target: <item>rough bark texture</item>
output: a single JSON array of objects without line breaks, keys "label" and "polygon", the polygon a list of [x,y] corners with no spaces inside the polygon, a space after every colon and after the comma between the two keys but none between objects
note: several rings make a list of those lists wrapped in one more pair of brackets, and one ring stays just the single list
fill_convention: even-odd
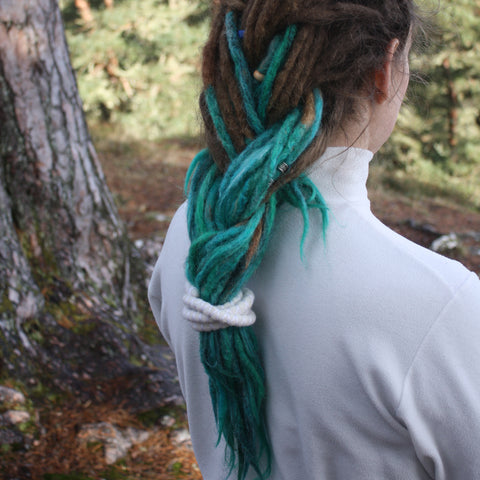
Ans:
[{"label": "rough bark texture", "polygon": [[71,341],[82,332],[97,331],[95,341],[88,340],[90,346],[103,339],[109,350],[128,356],[127,340],[134,329],[132,320],[136,307],[131,285],[132,270],[138,271],[132,249],[109,192],[86,126],[75,79],[70,62],[59,9],[56,0],[1,0],[0,17],[0,324],[0,347],[3,366],[0,359],[0,376],[19,368],[30,369],[37,361],[51,363],[52,355],[71,354],[72,350],[66,340]]}]

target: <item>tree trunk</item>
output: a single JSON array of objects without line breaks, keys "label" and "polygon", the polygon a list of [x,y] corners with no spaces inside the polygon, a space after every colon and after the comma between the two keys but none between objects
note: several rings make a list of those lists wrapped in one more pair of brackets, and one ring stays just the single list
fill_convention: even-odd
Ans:
[{"label": "tree trunk", "polygon": [[[0,366],[0,377],[19,369],[31,372],[32,365],[62,363],[56,356],[74,355],[70,342],[89,331],[87,347],[95,345],[90,332],[102,330],[103,349],[128,357],[130,335],[135,329],[136,301],[130,284],[133,272],[141,278],[142,273],[108,189],[86,126],[74,74],[71,67],[60,13],[56,0],[1,0],[0,17],[0,332],[0,345],[3,362]],[[76,348],[86,343],[77,339]],[[137,284],[144,288],[144,279]]]},{"label": "tree trunk", "polygon": [[448,109],[448,142],[451,154],[451,161],[455,163],[458,161],[457,148],[458,142],[457,135],[458,113],[458,108],[459,104],[451,69],[449,58],[447,56],[442,63],[445,74],[447,87]]}]

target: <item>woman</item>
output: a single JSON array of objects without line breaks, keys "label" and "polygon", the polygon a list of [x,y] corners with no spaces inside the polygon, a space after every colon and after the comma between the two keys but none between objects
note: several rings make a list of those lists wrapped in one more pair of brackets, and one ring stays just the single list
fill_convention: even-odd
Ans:
[{"label": "woman", "polygon": [[150,302],[160,328],[175,354],[197,460],[205,480],[257,478],[279,480],[480,479],[480,348],[480,283],[477,277],[459,264],[413,244],[386,228],[371,213],[365,185],[370,159],[391,134],[408,84],[408,51],[418,22],[412,0],[222,0],[216,2],[212,28],[203,56],[203,93],[199,99],[209,148],[197,155],[187,176],[188,200],[174,217],[150,285]]}]

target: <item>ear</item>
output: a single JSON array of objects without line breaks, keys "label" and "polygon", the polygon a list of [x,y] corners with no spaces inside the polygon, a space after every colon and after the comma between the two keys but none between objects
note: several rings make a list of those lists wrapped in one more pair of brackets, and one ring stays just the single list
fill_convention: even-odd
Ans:
[{"label": "ear", "polygon": [[392,68],[393,58],[399,44],[399,40],[395,38],[390,41],[387,46],[384,62],[381,69],[375,71],[374,77],[375,89],[374,98],[376,103],[380,104],[386,101],[389,97],[389,90],[392,78]]}]

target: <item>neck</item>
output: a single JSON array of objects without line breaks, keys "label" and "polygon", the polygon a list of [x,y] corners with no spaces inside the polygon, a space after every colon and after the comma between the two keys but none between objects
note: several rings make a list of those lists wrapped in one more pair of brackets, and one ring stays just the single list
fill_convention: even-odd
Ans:
[{"label": "neck", "polygon": [[328,147],[349,146],[368,150],[374,153],[376,153],[388,138],[391,132],[385,124],[386,120],[382,114],[382,106],[375,105],[365,99],[358,107],[358,112],[345,122],[336,130],[332,134],[327,144]]},{"label": "neck", "polygon": [[364,128],[364,129],[358,132],[354,132],[345,130],[338,131],[333,134],[329,141],[327,145],[329,147],[353,147],[363,149],[371,150],[375,153],[375,151],[370,148],[370,137],[368,132],[368,128]]},{"label": "neck", "polygon": [[362,115],[361,118],[351,120],[335,131],[332,134],[328,142],[328,147],[340,147],[345,146],[371,150],[375,153],[376,150],[372,150],[370,128],[367,115]]}]

